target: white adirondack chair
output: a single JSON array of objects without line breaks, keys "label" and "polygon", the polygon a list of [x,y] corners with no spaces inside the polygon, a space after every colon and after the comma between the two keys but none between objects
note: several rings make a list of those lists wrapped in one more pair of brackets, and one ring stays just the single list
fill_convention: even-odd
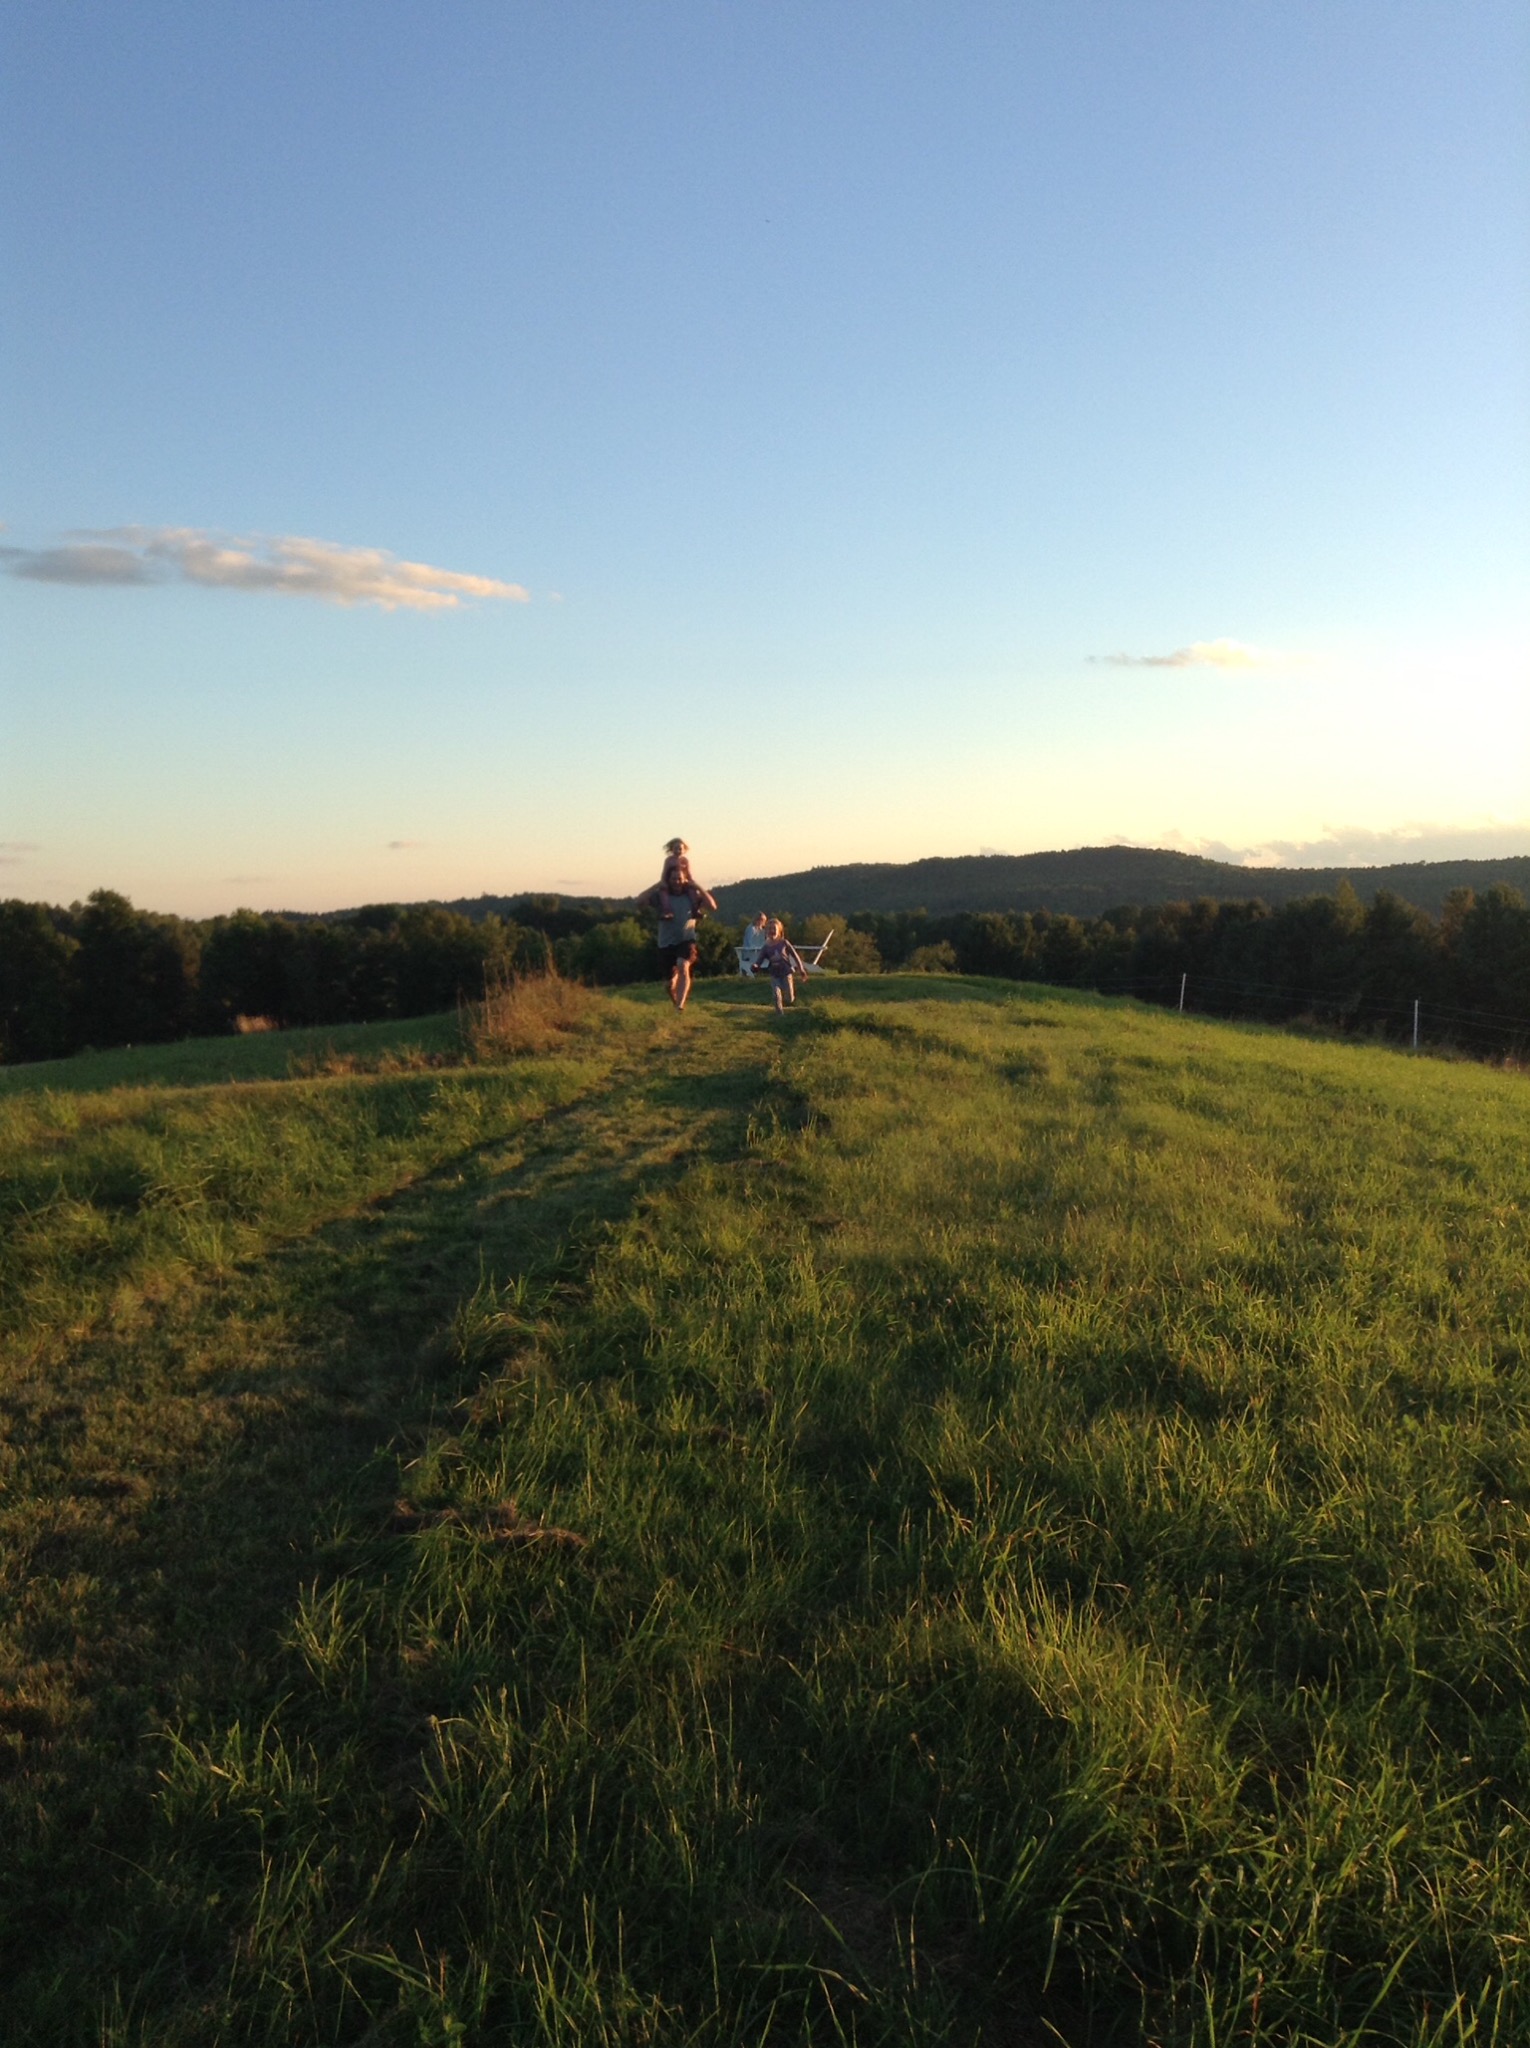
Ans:
[{"label": "white adirondack chair", "polygon": [[[809,975],[822,971],[822,959],[833,937],[832,929],[823,941],[808,945],[796,944],[796,949]],[[757,970],[758,952],[746,955],[745,947],[735,947],[739,973],[742,978],[752,978]]]}]

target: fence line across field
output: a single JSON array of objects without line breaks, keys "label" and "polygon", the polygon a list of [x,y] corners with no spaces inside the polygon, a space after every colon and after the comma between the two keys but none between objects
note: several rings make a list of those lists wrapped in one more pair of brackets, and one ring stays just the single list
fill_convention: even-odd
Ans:
[{"label": "fence line across field", "polygon": [[[1510,1014],[1462,1010],[1446,1005],[1429,1005],[1430,1021],[1453,1028],[1506,1030],[1523,1038],[1530,1033],[1530,1020]],[[1391,1002],[1362,997],[1372,1014],[1402,1020],[1409,1032],[1413,1051],[1421,1050],[1424,1007],[1421,997]],[[1200,985],[1232,990],[1246,995],[1257,991],[1259,984],[1242,984],[1227,978],[1197,976]],[[1337,1006],[1337,998],[1296,991],[1284,992],[1294,1000],[1309,1000],[1319,1007]],[[1186,1014],[1189,973],[1180,973],[1177,999],[1169,998],[1180,1015]],[[1145,985],[1139,981],[1132,986],[1139,990]]]},{"label": "fence line across field", "polygon": [[[1196,975],[1199,986],[1228,991],[1247,997],[1266,994],[1325,1007],[1341,1001],[1331,993],[1286,989],[1277,984],[1243,980],[1234,976]],[[1511,1014],[1468,1010],[1447,1004],[1430,1005],[1431,1018],[1447,1026],[1474,1025],[1526,1031],[1528,1020]],[[1412,1049],[1420,1049],[1423,1004],[1420,998],[1397,1001],[1362,997],[1372,1012],[1397,1017],[1410,1027]],[[832,930],[822,941],[796,947],[808,975],[823,971],[822,960],[833,936]],[[734,948],[740,977],[752,979],[758,970],[759,949]],[[1181,1015],[1186,1012],[1190,973],[1181,971],[1175,1007]],[[1135,990],[1154,985],[1138,978],[1132,985]]]},{"label": "fence line across field", "polygon": [[1186,1007],[1190,980],[1202,989],[1210,988],[1244,996],[1265,995],[1294,1002],[1307,1002],[1316,1007],[1341,1007],[1348,1001],[1362,1001],[1371,1012],[1393,1016],[1407,1022],[1418,1008],[1432,1019],[1524,1032],[1530,1029],[1530,1014],[1476,1009],[1441,1002],[1424,1004],[1423,998],[1388,999],[1372,996],[1362,989],[1345,993],[1299,989],[1237,977],[1182,973],[1176,980],[1172,972],[1157,976],[1140,976],[1119,988],[1101,993],[1161,992],[1158,999],[1176,1008]]}]

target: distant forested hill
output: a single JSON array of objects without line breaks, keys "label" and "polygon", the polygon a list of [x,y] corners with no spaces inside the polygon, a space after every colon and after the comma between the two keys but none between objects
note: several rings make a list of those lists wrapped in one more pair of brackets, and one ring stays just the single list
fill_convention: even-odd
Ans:
[{"label": "distant forested hill", "polygon": [[406,903],[379,903],[319,912],[281,910],[264,913],[295,923],[350,923],[360,921],[384,922],[407,910],[441,910],[480,923],[491,917],[527,924],[556,936],[586,930],[592,923],[633,913],[632,899],[524,892],[512,895],[482,894],[474,898],[436,899]]},{"label": "distant forested hill", "polygon": [[[722,916],[734,921],[762,908],[788,916],[925,910],[935,915],[985,911],[1047,911],[1087,918],[1124,905],[1144,906],[1203,898],[1221,901],[1260,899],[1273,908],[1303,897],[1329,894],[1346,879],[1365,903],[1384,888],[1436,916],[1452,888],[1468,887],[1479,893],[1501,881],[1530,897],[1530,856],[1321,868],[1252,868],[1168,850],[1109,845],[1020,855],[974,855],[894,863],[853,863],[740,881],[715,888]],[[401,906],[379,905],[317,913],[273,912],[294,922],[348,922],[408,908],[447,910],[477,923],[491,916],[524,923],[558,936],[581,932],[594,923],[632,913],[631,899],[522,892]]]},{"label": "distant forested hill", "polygon": [[1480,892],[1500,881],[1530,896],[1530,856],[1324,868],[1251,868],[1167,850],[1112,846],[1019,855],[983,855],[926,859],[905,864],[865,863],[817,867],[798,873],[740,881],[716,890],[723,914],[734,919],[762,908],[794,917],[829,912],[926,910],[934,914],[968,911],[1049,911],[1087,918],[1124,904],[1147,905],[1187,899],[1242,900],[1258,897],[1274,908],[1301,897],[1329,894],[1346,879],[1365,902],[1383,888],[1436,915],[1450,890],[1464,886]]}]

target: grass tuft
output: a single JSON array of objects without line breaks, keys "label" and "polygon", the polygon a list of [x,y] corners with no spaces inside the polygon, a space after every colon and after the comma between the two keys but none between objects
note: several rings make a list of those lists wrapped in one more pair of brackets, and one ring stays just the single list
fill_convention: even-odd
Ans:
[{"label": "grass tuft", "polygon": [[508,974],[491,981],[481,1002],[468,1006],[464,1014],[464,1037],[475,1058],[495,1059],[549,1051],[572,1035],[590,1032],[605,999],[584,984],[563,978],[553,966],[535,974]]}]

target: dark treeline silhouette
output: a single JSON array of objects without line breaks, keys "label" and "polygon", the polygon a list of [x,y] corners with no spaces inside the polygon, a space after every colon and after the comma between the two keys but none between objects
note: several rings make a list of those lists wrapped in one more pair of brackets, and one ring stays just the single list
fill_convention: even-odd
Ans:
[{"label": "dark treeline silhouette", "polygon": [[487,974],[546,964],[553,941],[534,927],[493,918],[478,922],[431,907],[369,906],[340,921],[303,920],[245,910],[199,923],[135,908],[124,896],[104,889],[68,909],[12,900],[0,904],[0,1058],[11,1062],[53,1057],[81,1050],[233,1031],[244,1018],[280,1025],[323,1024],[429,1014],[482,995]]},{"label": "dark treeline silhouette", "polygon": [[[476,897],[413,903],[402,908],[440,910],[478,923],[494,917],[505,923],[522,924],[556,938],[581,935],[597,922],[618,920],[633,915],[632,899],[528,892],[513,895],[482,894]],[[316,912],[280,910],[264,914],[297,924],[328,923],[342,924],[377,914],[378,905]]]},{"label": "dark treeline silhouette", "polygon": [[[1270,907],[1260,900],[1179,902],[1117,908],[1087,919],[1044,911],[870,912],[799,919],[793,935],[810,941],[836,930],[828,961],[850,971],[953,971],[1043,982],[1178,1003],[1201,1013],[1288,1022],[1306,1017],[1331,1028],[1410,1038],[1416,1001],[1421,1039],[1490,1055],[1530,1050],[1530,909],[1512,887],[1453,890],[1436,918],[1383,889],[1365,907],[1346,882],[1333,891]],[[241,1028],[241,1019],[304,1026],[430,1014],[478,997],[496,975],[548,966],[606,986],[650,978],[656,970],[652,926],[623,904],[549,896],[512,898],[517,916],[467,914],[441,905],[371,906],[326,918],[242,911],[198,923],[140,909],[105,889],[66,909],[14,900],[0,903],[0,1059],[13,1062]],[[700,926],[701,972],[731,972],[736,929],[719,920]]]}]

